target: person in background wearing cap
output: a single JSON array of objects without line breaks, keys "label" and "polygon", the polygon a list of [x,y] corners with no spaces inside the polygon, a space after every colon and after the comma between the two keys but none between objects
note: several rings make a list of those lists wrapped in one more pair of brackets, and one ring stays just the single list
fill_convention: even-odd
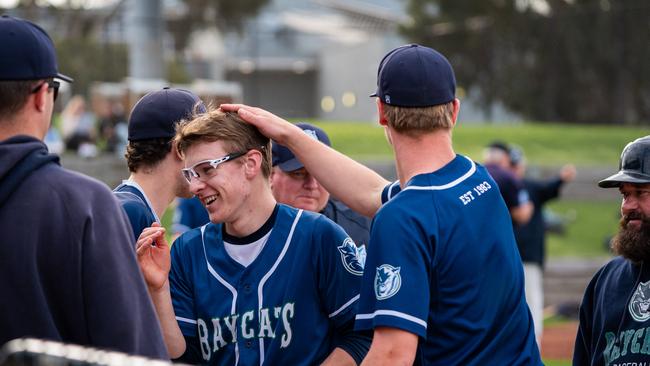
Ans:
[{"label": "person in background wearing cap", "polygon": [[596,273],[586,289],[580,309],[580,321],[575,344],[573,365],[647,365],[650,356],[650,136],[645,136],[630,143],[624,148],[620,159],[619,172],[599,182],[601,188],[617,188],[622,195],[620,229],[612,241],[612,249],[618,256],[605,265]]},{"label": "person in background wearing cap", "polygon": [[532,203],[521,179],[515,175],[511,168],[510,149],[506,144],[500,141],[494,141],[483,150],[483,159],[485,167],[498,185],[499,190],[511,215],[514,226],[523,225],[529,222],[533,213],[534,208]]},{"label": "person in background wearing cap", "polygon": [[54,47],[50,38],[42,28],[28,21],[4,15],[0,19],[0,47],[5,50],[0,60],[0,225],[3,236],[0,249],[0,345],[15,338],[32,337],[96,347],[163,359],[168,358],[159,325],[136,260],[133,242],[126,215],[105,185],[89,177],[63,169],[56,155],[50,154],[42,141],[50,126],[53,107],[60,81],[72,82],[71,78],[58,73]]},{"label": "person in background wearing cap", "polygon": [[[332,198],[329,193],[318,181],[315,177],[310,174],[304,166],[287,147],[274,142],[272,146],[273,168],[271,175],[271,186],[273,194],[277,201],[297,208],[321,213],[342,227],[359,247],[363,247],[368,244],[369,239],[370,221],[367,217],[361,216],[339,201]],[[307,123],[296,123],[307,135],[331,147],[329,136],[322,129]]]},{"label": "person in background wearing cap", "polygon": [[305,135],[301,129],[262,109],[239,105],[221,105],[224,110],[237,111],[241,117],[275,140],[290,148],[310,172],[333,194],[356,211],[374,216],[355,329],[374,329],[374,339],[363,365],[405,365],[414,363],[428,365],[484,365],[542,365],[535,338],[532,319],[525,301],[523,271],[512,231],[511,219],[494,181],[483,167],[453,151],[451,133],[457,119],[460,103],[455,97],[455,79],[452,68],[445,57],[433,49],[417,45],[406,45],[390,51],[381,62],[378,75],[377,101],[379,120],[394,151],[399,182],[391,184],[373,171]]},{"label": "person in background wearing cap", "polygon": [[508,159],[510,163],[510,169],[517,179],[521,180],[524,188],[527,192],[534,209],[530,219],[527,223],[514,226],[515,238],[524,267],[526,299],[534,320],[537,343],[541,347],[543,328],[544,295],[543,288],[543,268],[545,256],[546,223],[544,217],[544,205],[548,202],[559,197],[561,188],[575,178],[576,170],[574,166],[570,164],[564,165],[560,170],[558,175],[549,179],[535,179],[525,176],[526,170],[526,161],[522,150],[518,146],[508,145],[509,152]]},{"label": "person in background wearing cap", "polygon": [[183,166],[182,159],[172,144],[176,126],[181,120],[189,119],[196,113],[205,112],[205,107],[200,99],[190,91],[165,87],[161,90],[148,93],[135,104],[129,118],[128,131],[128,143],[125,156],[131,176],[114,189],[114,193],[129,217],[134,236],[134,244],[146,226],[160,225],[160,218],[175,197],[192,197],[188,185],[181,173]]}]

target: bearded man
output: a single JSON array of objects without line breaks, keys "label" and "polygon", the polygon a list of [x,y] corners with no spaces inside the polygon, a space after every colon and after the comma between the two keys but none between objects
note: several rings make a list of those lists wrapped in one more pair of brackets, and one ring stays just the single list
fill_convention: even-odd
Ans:
[{"label": "bearded man", "polygon": [[580,323],[575,345],[573,365],[611,365],[616,364],[643,365],[650,357],[650,136],[645,136],[628,144],[622,152],[619,172],[599,182],[599,186],[605,188],[618,188],[622,196],[620,229],[612,242],[612,248],[619,256],[608,263],[596,273],[587,288],[580,309]]}]

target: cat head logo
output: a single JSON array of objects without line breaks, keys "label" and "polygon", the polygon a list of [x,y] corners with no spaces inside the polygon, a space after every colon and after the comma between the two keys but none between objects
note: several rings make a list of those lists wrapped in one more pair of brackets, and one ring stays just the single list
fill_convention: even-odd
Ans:
[{"label": "cat head logo", "polygon": [[650,281],[644,283],[640,283],[634,293],[630,301],[628,308],[630,313],[634,320],[640,322],[644,322],[650,318]]},{"label": "cat head logo", "polygon": [[401,286],[401,282],[400,267],[394,267],[388,264],[384,264],[376,268],[375,282],[374,280],[375,294],[377,299],[382,300],[387,299],[395,295],[399,290]]},{"label": "cat head logo", "polygon": [[346,238],[342,244],[338,249],[340,253],[343,264],[347,271],[355,275],[362,276],[364,268],[366,259],[366,251],[365,246],[357,247],[353,241],[349,238]]}]

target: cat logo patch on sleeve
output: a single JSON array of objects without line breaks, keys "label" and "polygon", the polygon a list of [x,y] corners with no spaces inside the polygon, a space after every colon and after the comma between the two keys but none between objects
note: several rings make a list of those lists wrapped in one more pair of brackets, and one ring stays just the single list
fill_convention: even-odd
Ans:
[{"label": "cat logo patch on sleeve", "polygon": [[347,271],[355,275],[362,276],[364,268],[366,259],[366,250],[364,245],[357,247],[353,241],[347,237],[341,245],[342,246],[337,247],[341,255],[341,258],[344,266]]},{"label": "cat logo patch on sleeve", "polygon": [[400,267],[394,267],[388,264],[384,264],[376,268],[375,282],[374,280],[375,294],[377,299],[382,300],[387,299],[395,295],[399,290],[401,286],[401,282]]}]

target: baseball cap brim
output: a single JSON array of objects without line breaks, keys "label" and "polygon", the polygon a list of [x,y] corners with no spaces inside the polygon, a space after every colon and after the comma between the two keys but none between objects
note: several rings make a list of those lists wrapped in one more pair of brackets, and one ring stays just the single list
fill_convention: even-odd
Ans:
[{"label": "baseball cap brim", "polygon": [[74,79],[66,75],[60,73],[56,73],[58,74],[54,77],[60,79],[69,83],[71,83],[75,80]]},{"label": "baseball cap brim", "polygon": [[289,172],[303,168],[305,166],[296,158],[294,158],[289,160],[282,163],[276,165],[284,172]]},{"label": "baseball cap brim", "polygon": [[605,179],[601,180],[598,184],[599,187],[604,188],[611,188],[620,187],[624,183],[642,184],[646,184],[650,183],[650,176],[648,175],[635,174],[623,171],[621,171]]}]

